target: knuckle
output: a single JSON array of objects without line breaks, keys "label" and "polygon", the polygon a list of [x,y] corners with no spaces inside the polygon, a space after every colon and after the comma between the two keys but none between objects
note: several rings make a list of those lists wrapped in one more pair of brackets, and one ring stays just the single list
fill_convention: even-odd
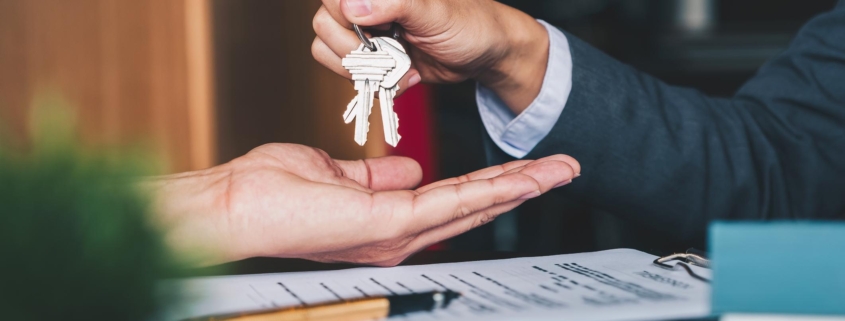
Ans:
[{"label": "knuckle", "polygon": [[359,165],[352,167],[354,172],[349,174],[355,177],[358,182],[362,182],[360,184],[367,188],[372,188],[373,184],[372,179],[372,175],[370,171],[370,168],[366,160],[357,160],[353,162]]},{"label": "knuckle", "polygon": [[496,216],[490,213],[484,213],[480,215],[479,215],[477,220],[473,227],[473,228],[481,226],[491,222],[495,220]]},{"label": "knuckle", "polygon": [[312,21],[312,27],[317,35],[324,34],[326,25],[329,21],[326,19],[332,19],[325,8],[321,7],[315,15]]},{"label": "knuckle", "polygon": [[457,218],[464,217],[472,213],[472,210],[467,206],[464,205],[460,206],[456,214]]},{"label": "knuckle", "polygon": [[574,176],[575,170],[568,164],[564,162],[555,162],[557,163],[555,169],[555,173],[560,175],[562,177],[570,177]]},{"label": "knuckle", "polygon": [[454,185],[455,193],[456,198],[457,196],[458,206],[455,215],[455,219],[467,216],[473,212],[473,209],[468,206],[467,201],[465,197],[462,185],[458,184],[459,185]]},{"label": "knuckle", "polygon": [[465,226],[463,233],[469,232],[470,231],[481,225],[480,220],[481,219],[474,219]]},{"label": "knuckle", "polygon": [[311,53],[314,58],[318,60],[320,60],[320,52],[321,44],[322,40],[318,37],[317,38],[316,36],[311,45]]},{"label": "knuckle", "polygon": [[580,167],[580,163],[574,158],[571,156],[567,155],[563,155],[564,159],[564,161],[570,164],[571,166],[576,167]]},{"label": "knuckle", "polygon": [[559,155],[555,155],[553,159],[559,161],[563,162],[572,167],[575,168],[580,166],[579,162],[574,158],[568,155],[560,154]]}]

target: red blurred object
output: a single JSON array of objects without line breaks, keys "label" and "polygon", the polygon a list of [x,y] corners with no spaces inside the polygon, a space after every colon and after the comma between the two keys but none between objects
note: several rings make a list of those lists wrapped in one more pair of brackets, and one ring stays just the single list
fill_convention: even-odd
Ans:
[{"label": "red blurred object", "polygon": [[438,178],[434,137],[434,116],[432,102],[433,89],[427,85],[418,85],[409,89],[402,95],[395,99],[395,110],[399,119],[399,131],[401,138],[396,148],[389,149],[389,153],[393,155],[410,157],[418,162],[422,168],[423,174],[421,185],[432,183]]},{"label": "red blurred object", "polygon": [[[423,171],[421,186],[434,182],[438,175],[435,140],[435,117],[433,109],[433,90],[429,85],[421,84],[408,89],[402,96],[395,98],[395,110],[399,119],[399,131],[401,138],[397,147],[388,152],[393,155],[410,157],[419,163]],[[443,250],[448,247],[444,241],[430,246],[425,250]]]}]

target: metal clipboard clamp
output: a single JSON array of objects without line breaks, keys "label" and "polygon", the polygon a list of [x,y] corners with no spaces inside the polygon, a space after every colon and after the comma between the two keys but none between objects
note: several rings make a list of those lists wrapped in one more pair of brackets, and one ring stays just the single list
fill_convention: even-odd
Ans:
[{"label": "metal clipboard clamp", "polygon": [[[685,253],[677,253],[657,258],[652,263],[661,267],[672,270],[679,266],[683,268],[692,277],[706,283],[710,283],[710,280],[695,273],[688,264],[690,264],[706,268],[710,268],[710,261],[704,252],[690,247]],[[680,261],[673,265],[665,263],[674,260]]]}]

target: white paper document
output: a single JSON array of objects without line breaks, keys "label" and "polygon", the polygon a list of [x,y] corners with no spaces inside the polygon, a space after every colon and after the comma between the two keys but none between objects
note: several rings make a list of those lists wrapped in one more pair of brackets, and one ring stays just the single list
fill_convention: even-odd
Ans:
[{"label": "white paper document", "polygon": [[[709,284],[692,278],[683,269],[669,270],[652,265],[655,256],[629,249],[619,249],[599,252],[513,259],[384,268],[361,268],[333,271],[304,272],[196,278],[161,282],[161,290],[172,290],[174,286],[195,299],[179,311],[168,311],[165,319],[176,320],[204,315],[310,304],[369,296],[377,296],[449,289],[463,294],[446,309],[417,313],[398,317],[405,320],[652,320],[699,317],[709,315]],[[710,270],[694,267],[696,273],[709,277]]]}]

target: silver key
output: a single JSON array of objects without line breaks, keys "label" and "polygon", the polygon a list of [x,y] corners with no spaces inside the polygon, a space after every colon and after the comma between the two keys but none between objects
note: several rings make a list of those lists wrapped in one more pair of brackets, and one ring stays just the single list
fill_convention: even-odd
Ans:
[{"label": "silver key", "polygon": [[342,59],[342,64],[352,75],[352,79],[355,83],[355,88],[358,92],[357,96],[350,102],[343,117],[346,124],[356,119],[355,141],[362,146],[366,143],[369,126],[368,119],[372,109],[375,92],[381,88],[381,83],[389,72],[395,68],[396,62],[394,58],[382,49],[380,43],[373,41],[376,51],[371,51],[363,44],[356,50],[352,52]]},{"label": "silver key", "polygon": [[401,137],[398,133],[398,117],[393,108],[394,104],[393,102],[398,86],[390,88],[385,88],[382,86],[379,91],[379,99],[384,131],[385,141],[391,146],[396,147]]},{"label": "silver key", "polygon": [[400,43],[394,39],[386,37],[375,38],[375,43],[378,43],[380,48],[386,52],[396,60],[395,68],[388,73],[382,82],[382,86],[386,88],[391,88],[397,85],[399,80],[408,72],[411,66],[411,60]]},{"label": "silver key", "polygon": [[398,133],[398,117],[393,109],[394,105],[393,101],[398,90],[399,90],[398,81],[407,73],[411,66],[411,60],[399,42],[393,39],[385,37],[379,37],[374,39],[381,49],[389,54],[396,62],[395,68],[388,72],[385,76],[380,85],[379,94],[380,109],[382,117],[385,140],[391,146],[396,147],[401,137]]}]

